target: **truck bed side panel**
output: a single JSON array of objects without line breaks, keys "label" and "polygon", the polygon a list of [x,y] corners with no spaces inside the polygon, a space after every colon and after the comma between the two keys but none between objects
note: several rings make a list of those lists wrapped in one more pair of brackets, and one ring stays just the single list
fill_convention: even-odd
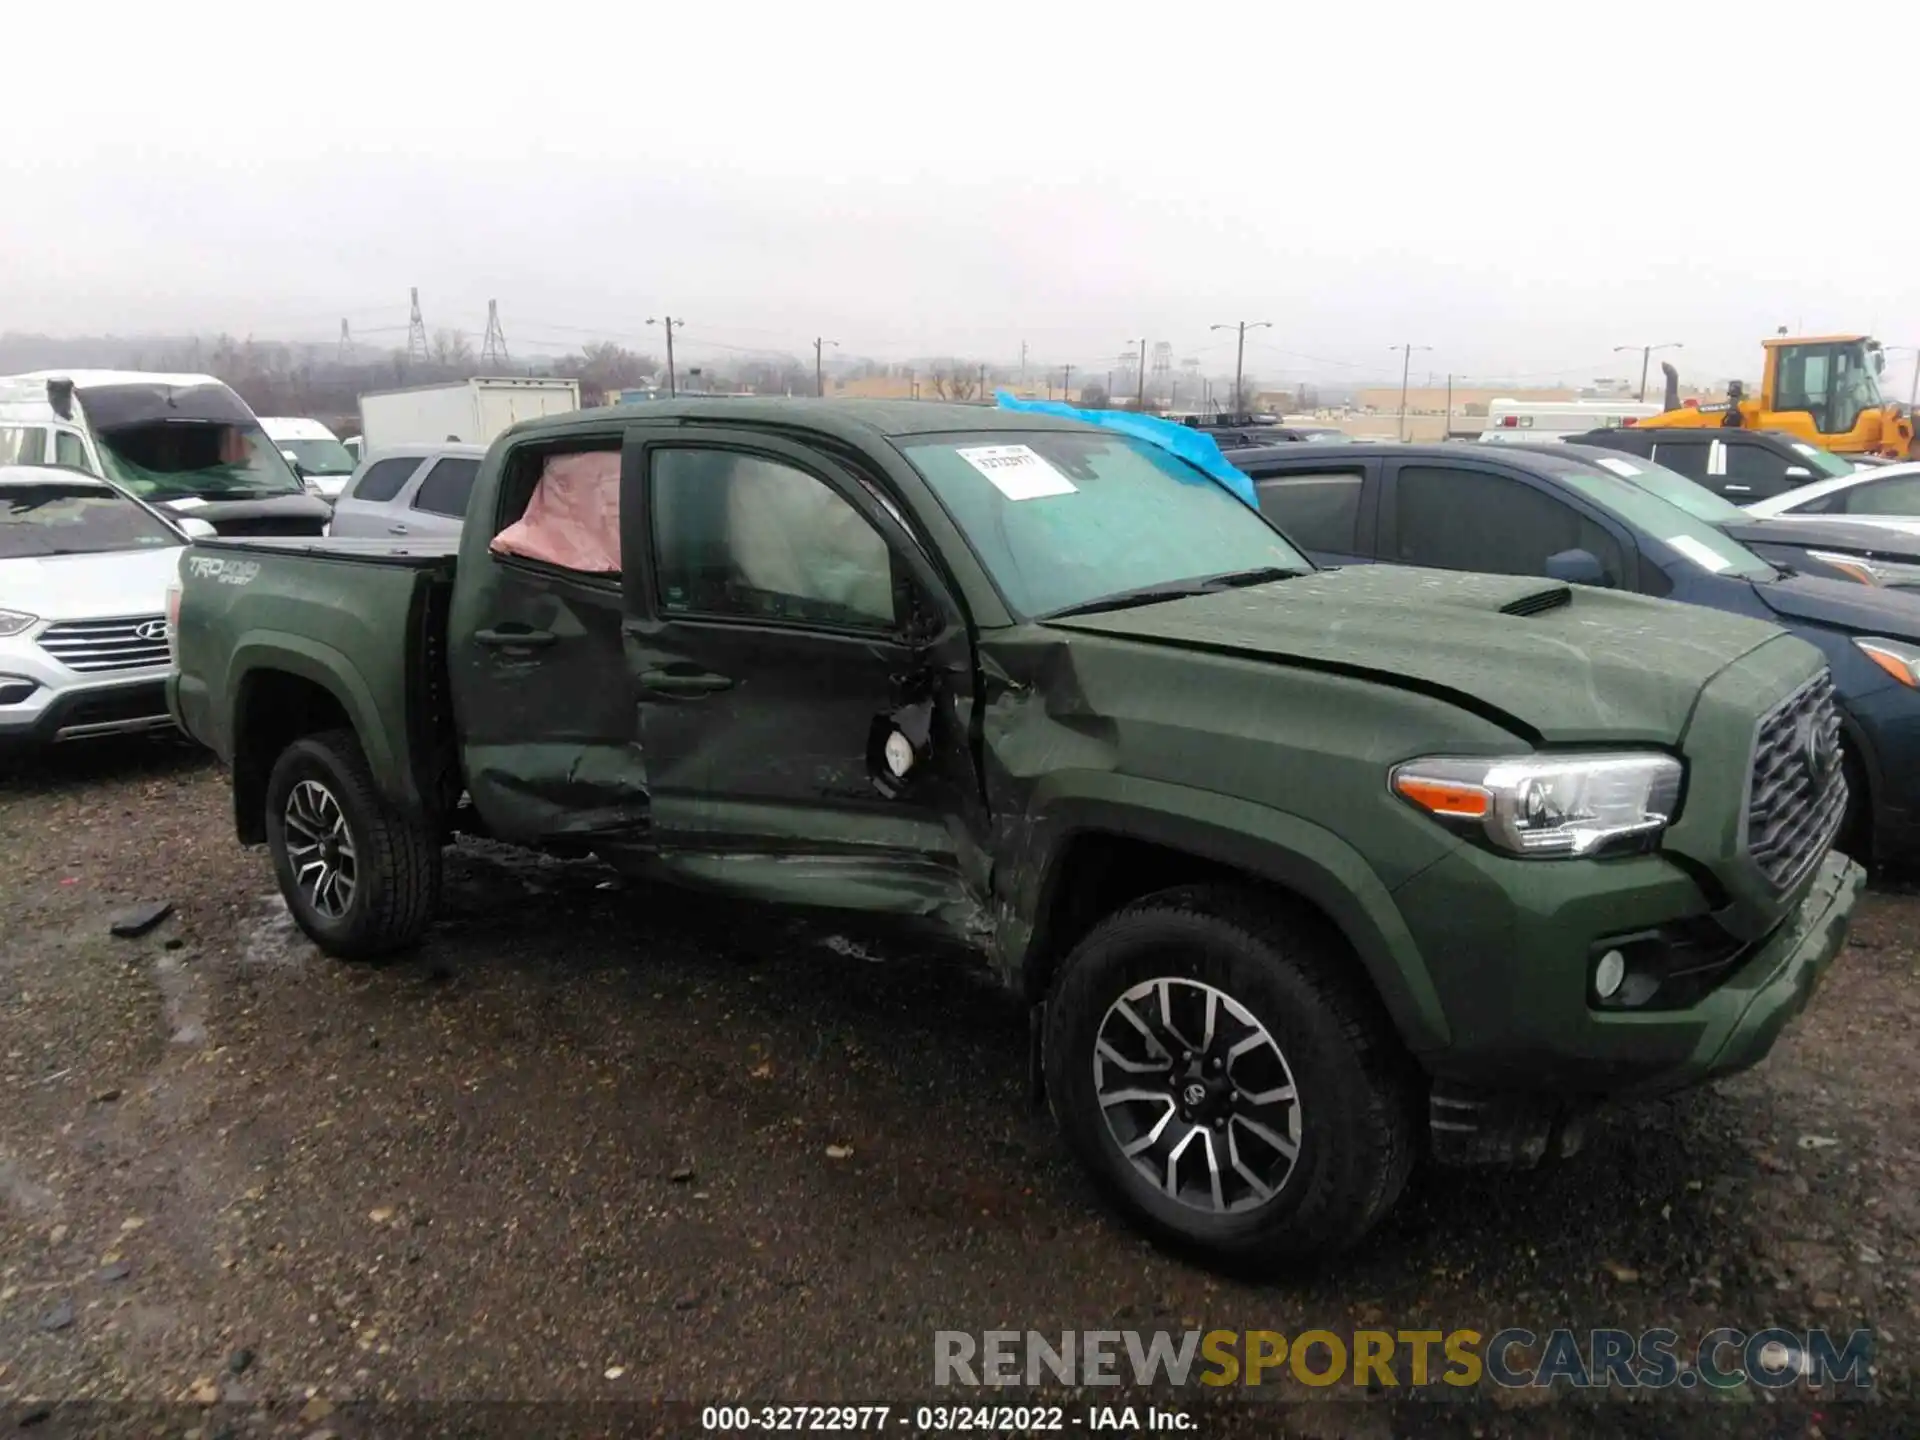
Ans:
[{"label": "truck bed side panel", "polygon": [[455,561],[445,556],[382,557],[319,545],[211,544],[192,546],[182,562],[183,589],[171,690],[176,716],[188,732],[232,764],[255,685],[291,676],[327,691],[352,724],[383,791],[405,806],[426,806],[418,776],[431,773],[435,757],[410,753],[430,731],[417,712],[431,694],[421,680],[428,670],[415,617],[445,610],[427,605],[429,589],[450,585]]}]

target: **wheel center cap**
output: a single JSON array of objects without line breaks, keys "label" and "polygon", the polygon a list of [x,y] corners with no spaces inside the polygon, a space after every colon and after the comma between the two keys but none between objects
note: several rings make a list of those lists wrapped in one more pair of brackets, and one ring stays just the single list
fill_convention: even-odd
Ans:
[{"label": "wheel center cap", "polygon": [[1205,1103],[1209,1096],[1208,1086],[1197,1080],[1188,1082],[1183,1089],[1183,1099],[1188,1107],[1197,1109]]}]

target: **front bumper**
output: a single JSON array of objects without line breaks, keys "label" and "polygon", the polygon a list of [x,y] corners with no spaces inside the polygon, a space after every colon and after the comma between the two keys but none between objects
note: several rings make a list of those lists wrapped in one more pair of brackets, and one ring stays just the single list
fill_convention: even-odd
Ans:
[{"label": "front bumper", "polygon": [[1681,1088],[1753,1063],[1763,1055],[1841,947],[1865,872],[1837,852],[1830,852],[1799,885],[1785,912],[1743,944],[1727,936],[1727,961],[1697,998],[1670,1008],[1608,1009],[1589,996],[1593,959],[1616,937],[1682,924],[1715,930],[1726,911],[1714,911],[1691,874],[1659,854],[1607,862],[1525,864],[1464,846],[1402,887],[1394,896],[1433,979],[1447,1023],[1448,1042],[1419,1057],[1438,1086],[1460,1094],[1525,1092],[1558,1103]]},{"label": "front bumper", "polygon": [[[1621,1098],[1670,1091],[1750,1068],[1766,1056],[1788,1024],[1802,1012],[1846,940],[1848,925],[1864,881],[1865,870],[1838,852],[1831,852],[1817,869],[1802,901],[1734,974],[1689,1013],[1695,1024],[1691,1049],[1666,1052],[1664,1061],[1634,1084],[1610,1093]],[[1531,1088],[1482,1089],[1441,1078],[1433,1086],[1428,1103],[1432,1156],[1442,1164],[1530,1164],[1569,1156],[1580,1148],[1590,1097],[1558,1095]],[[1602,1025],[1637,1020],[1662,1021],[1668,1016],[1595,1013]]]},{"label": "front bumper", "polygon": [[97,683],[75,684],[56,690],[40,689],[22,705],[0,707],[0,750],[27,750],[57,743],[144,731],[172,729],[175,723],[168,712],[163,672]]}]

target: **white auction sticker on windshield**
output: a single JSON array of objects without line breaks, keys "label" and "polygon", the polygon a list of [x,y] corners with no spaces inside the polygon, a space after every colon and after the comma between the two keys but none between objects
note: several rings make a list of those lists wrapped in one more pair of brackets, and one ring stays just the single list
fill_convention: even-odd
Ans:
[{"label": "white auction sticker on windshield", "polygon": [[1680,535],[1665,537],[1665,543],[1681,554],[1711,573],[1720,573],[1730,568],[1731,562],[1719,555],[1707,545],[1691,536]]},{"label": "white auction sticker on windshield", "polygon": [[1640,469],[1628,461],[1613,457],[1601,457],[1596,462],[1616,474],[1626,478],[1631,478],[1641,473]]},{"label": "white auction sticker on windshield", "polygon": [[1010,500],[1020,501],[1049,496],[1077,493],[1075,485],[1028,445],[994,445],[957,448],[957,453],[985,477]]},{"label": "white auction sticker on windshield", "polygon": [[204,498],[195,496],[184,496],[164,502],[168,507],[177,510],[188,510],[202,508],[208,503]]}]

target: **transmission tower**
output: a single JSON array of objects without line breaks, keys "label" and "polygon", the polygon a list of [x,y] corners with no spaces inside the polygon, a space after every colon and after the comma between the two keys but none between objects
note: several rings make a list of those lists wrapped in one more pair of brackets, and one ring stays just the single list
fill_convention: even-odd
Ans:
[{"label": "transmission tower", "polygon": [[1150,389],[1156,396],[1168,393],[1171,389],[1173,362],[1173,347],[1170,342],[1164,340],[1153,343]]},{"label": "transmission tower", "polygon": [[411,306],[407,348],[407,358],[409,362],[425,362],[429,357],[428,339],[420,307],[417,287],[410,290]]},{"label": "transmission tower", "polygon": [[504,367],[510,363],[507,345],[498,315],[496,300],[489,300],[487,324],[481,358],[482,365],[488,367]]},{"label": "transmission tower", "polygon": [[337,353],[337,362],[343,365],[349,364],[352,360],[353,348],[348,320],[343,317],[340,323],[340,332]]}]

